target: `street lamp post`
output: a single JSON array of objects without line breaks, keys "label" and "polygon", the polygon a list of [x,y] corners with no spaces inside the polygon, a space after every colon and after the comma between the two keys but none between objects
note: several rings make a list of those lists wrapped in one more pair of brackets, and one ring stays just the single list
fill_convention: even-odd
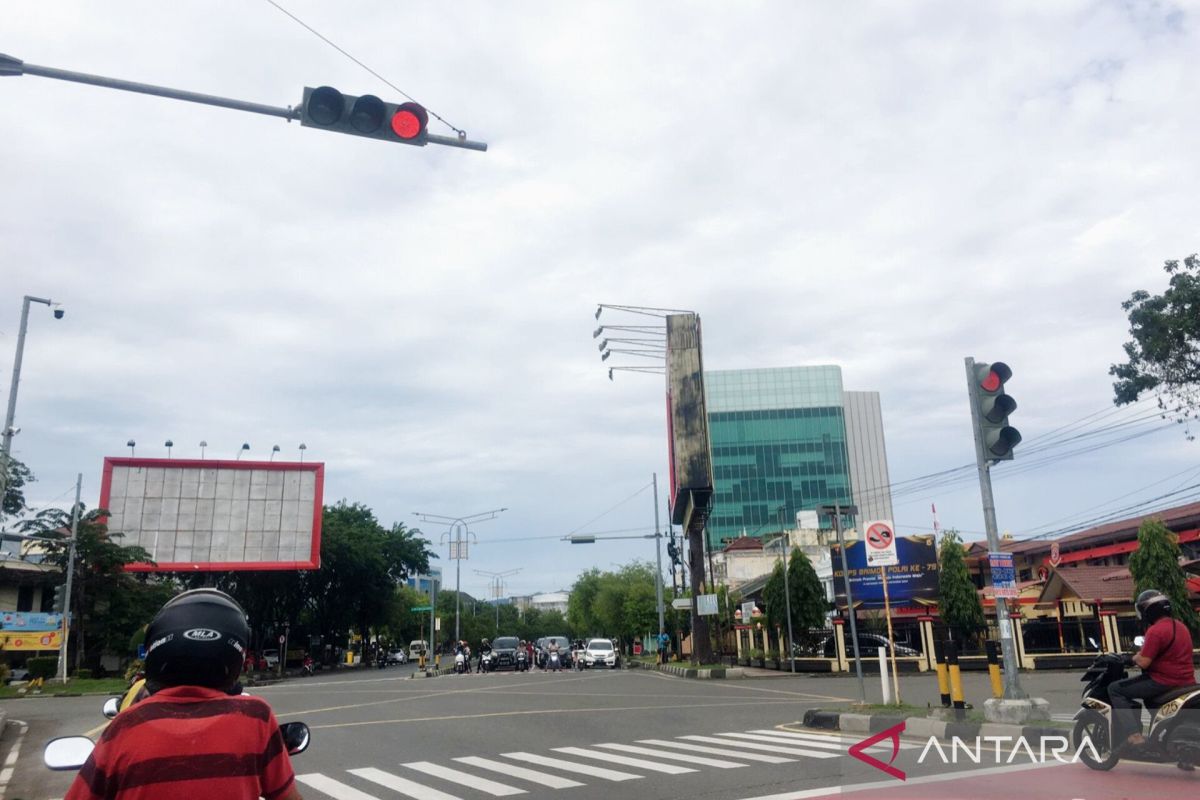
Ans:
[{"label": "street lamp post", "polygon": [[12,440],[17,431],[14,427],[15,413],[29,313],[31,303],[39,303],[52,307],[55,319],[61,319],[64,315],[64,311],[50,299],[24,295],[23,300],[16,349],[3,431],[0,440],[0,504],[6,495],[8,486],[9,462]]},{"label": "street lamp post", "polygon": [[493,572],[475,569],[474,572],[479,575],[492,578],[490,588],[495,609],[495,635],[499,635],[499,600],[503,593],[504,579],[520,572],[520,568],[513,569],[501,572]]},{"label": "street lamp post", "polygon": [[461,561],[464,557],[467,540],[463,533],[468,537],[472,535],[468,529],[469,524],[493,519],[508,508],[501,508],[460,517],[456,517],[420,512],[412,512],[423,521],[447,525],[448,531],[442,536],[445,541],[452,532],[456,534],[454,538],[449,540],[451,544],[451,559],[456,561],[455,641],[460,638],[461,596]]}]

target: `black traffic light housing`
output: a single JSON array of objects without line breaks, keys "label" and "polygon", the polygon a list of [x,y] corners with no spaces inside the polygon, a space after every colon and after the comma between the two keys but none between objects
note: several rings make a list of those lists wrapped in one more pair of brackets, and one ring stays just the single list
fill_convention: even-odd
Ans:
[{"label": "black traffic light housing", "polygon": [[1009,417],[1017,408],[1017,402],[1005,392],[1004,386],[1012,375],[1011,369],[1004,362],[975,363],[975,385],[973,394],[976,403],[975,416],[978,428],[977,435],[982,443],[985,460],[1013,460],[1013,449],[1022,439],[1020,432],[1009,424]]},{"label": "black traffic light housing", "polygon": [[355,96],[345,95],[333,87],[323,86],[317,88],[305,87],[300,119],[302,126],[320,128],[326,130],[394,142],[420,146],[426,146],[428,117],[427,111],[417,103],[409,102],[398,104],[388,103],[373,95]]}]

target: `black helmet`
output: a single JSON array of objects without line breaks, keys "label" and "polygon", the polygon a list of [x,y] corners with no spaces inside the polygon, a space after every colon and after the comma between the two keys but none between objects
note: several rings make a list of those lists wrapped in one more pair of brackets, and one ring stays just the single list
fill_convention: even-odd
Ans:
[{"label": "black helmet", "polygon": [[145,669],[148,681],[165,686],[192,685],[225,690],[237,681],[242,669],[249,632],[245,613],[235,601],[224,593],[214,589],[197,589],[182,593],[169,601],[161,608],[149,625],[146,634],[147,647]]},{"label": "black helmet", "polygon": [[1140,593],[1135,602],[1135,607],[1138,618],[1147,624],[1151,624],[1161,618],[1171,614],[1171,606],[1170,599],[1160,591],[1153,589],[1149,589]]}]

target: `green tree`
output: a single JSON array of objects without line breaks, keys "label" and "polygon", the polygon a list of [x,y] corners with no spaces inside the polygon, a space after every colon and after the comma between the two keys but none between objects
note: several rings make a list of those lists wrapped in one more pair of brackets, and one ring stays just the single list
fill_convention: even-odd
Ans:
[{"label": "green tree", "polygon": [[9,457],[6,464],[0,464],[0,468],[5,469],[6,475],[3,496],[0,500],[0,519],[20,515],[27,509],[26,499],[23,491],[27,485],[35,480],[34,476],[27,466],[18,460]]},{"label": "green tree", "polygon": [[[1165,262],[1164,271],[1170,276],[1168,288],[1160,295],[1152,295],[1144,290],[1137,290],[1121,305],[1129,318],[1131,340],[1123,346],[1129,361],[1111,366],[1109,373],[1117,378],[1114,388],[1114,401],[1117,406],[1136,402],[1145,392],[1162,391],[1158,402],[1162,410],[1184,423],[1194,419],[1200,409],[1200,258],[1193,253],[1182,262],[1171,260]],[[1188,439],[1195,438],[1188,428]]]},{"label": "green tree", "polygon": [[328,641],[338,641],[350,630],[355,630],[366,639],[375,625],[384,625],[395,608],[395,589],[411,574],[427,571],[432,553],[428,548],[429,542],[420,537],[420,530],[406,528],[401,522],[385,529],[368,506],[343,500],[333,506],[326,506],[323,515],[320,569],[306,572],[303,591],[314,628]]},{"label": "green tree", "polygon": [[595,606],[596,598],[599,593],[603,575],[599,569],[593,568],[582,573],[573,585],[569,595],[567,617],[573,635],[581,637],[590,636],[600,628],[595,615]]},{"label": "green tree", "polygon": [[[124,569],[127,564],[151,562],[150,554],[139,546],[121,545],[122,534],[108,531],[105,522],[108,515],[101,509],[88,510],[80,503],[71,598],[72,636],[76,666],[98,667],[104,652],[128,656],[128,646],[133,636],[179,588],[173,581],[144,573],[128,573]],[[17,525],[20,532],[56,540],[47,544],[47,559],[65,572],[69,556],[71,511],[49,507]]]},{"label": "green tree", "polygon": [[1177,536],[1158,518],[1147,518],[1141,523],[1138,533],[1138,548],[1130,556],[1129,567],[1135,583],[1134,597],[1148,589],[1157,589],[1169,597],[1176,617],[1182,621],[1194,632],[1200,632],[1200,619],[1188,601],[1188,593],[1185,574],[1180,566],[1180,550]]},{"label": "green tree", "polygon": [[939,548],[939,613],[952,631],[957,629],[963,634],[969,636],[983,629],[986,623],[982,606],[976,587],[972,581],[965,560],[966,552],[958,532],[952,529],[943,533]]},{"label": "green tree", "polygon": [[[830,606],[827,600],[824,588],[811,562],[805,553],[796,549],[789,556],[786,586],[790,593],[791,614],[793,633],[796,643],[803,643],[809,639],[809,629],[825,627]],[[769,625],[780,630],[786,637],[787,623],[784,573],[782,562],[777,562],[763,593]]]}]

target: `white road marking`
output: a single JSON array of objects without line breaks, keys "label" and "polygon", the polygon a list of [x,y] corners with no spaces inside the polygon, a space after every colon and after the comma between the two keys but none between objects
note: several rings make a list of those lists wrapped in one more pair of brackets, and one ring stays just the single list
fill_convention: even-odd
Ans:
[{"label": "white road marking", "polygon": [[404,767],[487,793],[494,796],[507,796],[525,794],[525,790],[504,784],[447,767],[442,766],[426,761],[403,763]]},{"label": "white road marking", "polygon": [[557,752],[619,764],[626,766],[675,775],[688,773],[697,771],[691,768],[653,762],[605,752],[576,747],[552,748]]},{"label": "white road marking", "polygon": [[[860,792],[880,789],[891,790],[898,788],[896,779],[891,779],[844,786],[832,786],[746,798],[742,800],[804,800],[811,798],[839,795],[850,795]],[[1059,766],[1054,762],[1019,765],[1007,765],[977,770],[958,771],[925,776],[911,777],[904,782],[903,786],[958,780],[975,777],[1005,774],[1010,775],[1015,772]]]},{"label": "white road marking", "polygon": [[19,754],[20,748],[28,728],[28,723],[16,720],[11,720],[6,724],[18,729],[17,737],[11,748],[5,761],[5,766],[0,772],[0,800],[3,800],[6,793],[8,784],[12,777]]},{"label": "white road marking", "polygon": [[375,768],[368,768],[348,770],[352,774],[368,780],[417,800],[458,800],[457,797]]},{"label": "white road marking", "polygon": [[639,744],[649,744],[654,746],[675,748],[689,752],[694,752],[725,756],[732,756],[740,759],[772,764],[793,763],[795,759],[778,756],[774,756],[756,753],[745,753],[739,752],[731,754],[727,748],[710,747],[698,744],[683,742],[653,739],[639,740]]},{"label": "white road marking", "polygon": [[710,766],[722,769],[738,768],[748,765],[736,762],[680,753],[674,753],[631,745],[614,743],[602,743],[595,746],[636,754],[651,756],[658,758],[705,766]]},{"label": "white road marking", "polygon": [[379,800],[374,797],[319,773],[296,775],[296,781],[339,800]]},{"label": "white road marking", "polygon": [[[814,742],[830,742],[839,744],[844,747],[854,744],[862,739],[843,736],[780,731],[779,730],[753,730],[748,733],[764,735],[780,741],[792,741],[797,744],[805,744],[812,747]],[[908,742],[900,742],[900,750],[920,749],[920,745]],[[883,741],[866,749],[874,749],[882,747],[889,749],[892,747],[891,742]]]},{"label": "white road marking", "polygon": [[726,751],[726,755],[732,755],[737,752],[736,748],[742,748],[758,751],[810,757],[815,758],[837,758],[841,754],[831,752],[756,743],[727,738],[721,738],[713,736],[687,735],[678,738],[712,744],[719,744],[731,748]]},{"label": "white road marking", "polygon": [[454,760],[469,765],[539,784],[552,789],[558,789],[578,787],[586,784],[569,779],[546,773],[481,757],[468,756],[455,758]]},{"label": "white road marking", "polygon": [[526,752],[512,752],[501,754],[507,758],[578,773],[613,781],[622,781],[642,778],[643,776],[630,773],[622,772],[534,754]]}]

